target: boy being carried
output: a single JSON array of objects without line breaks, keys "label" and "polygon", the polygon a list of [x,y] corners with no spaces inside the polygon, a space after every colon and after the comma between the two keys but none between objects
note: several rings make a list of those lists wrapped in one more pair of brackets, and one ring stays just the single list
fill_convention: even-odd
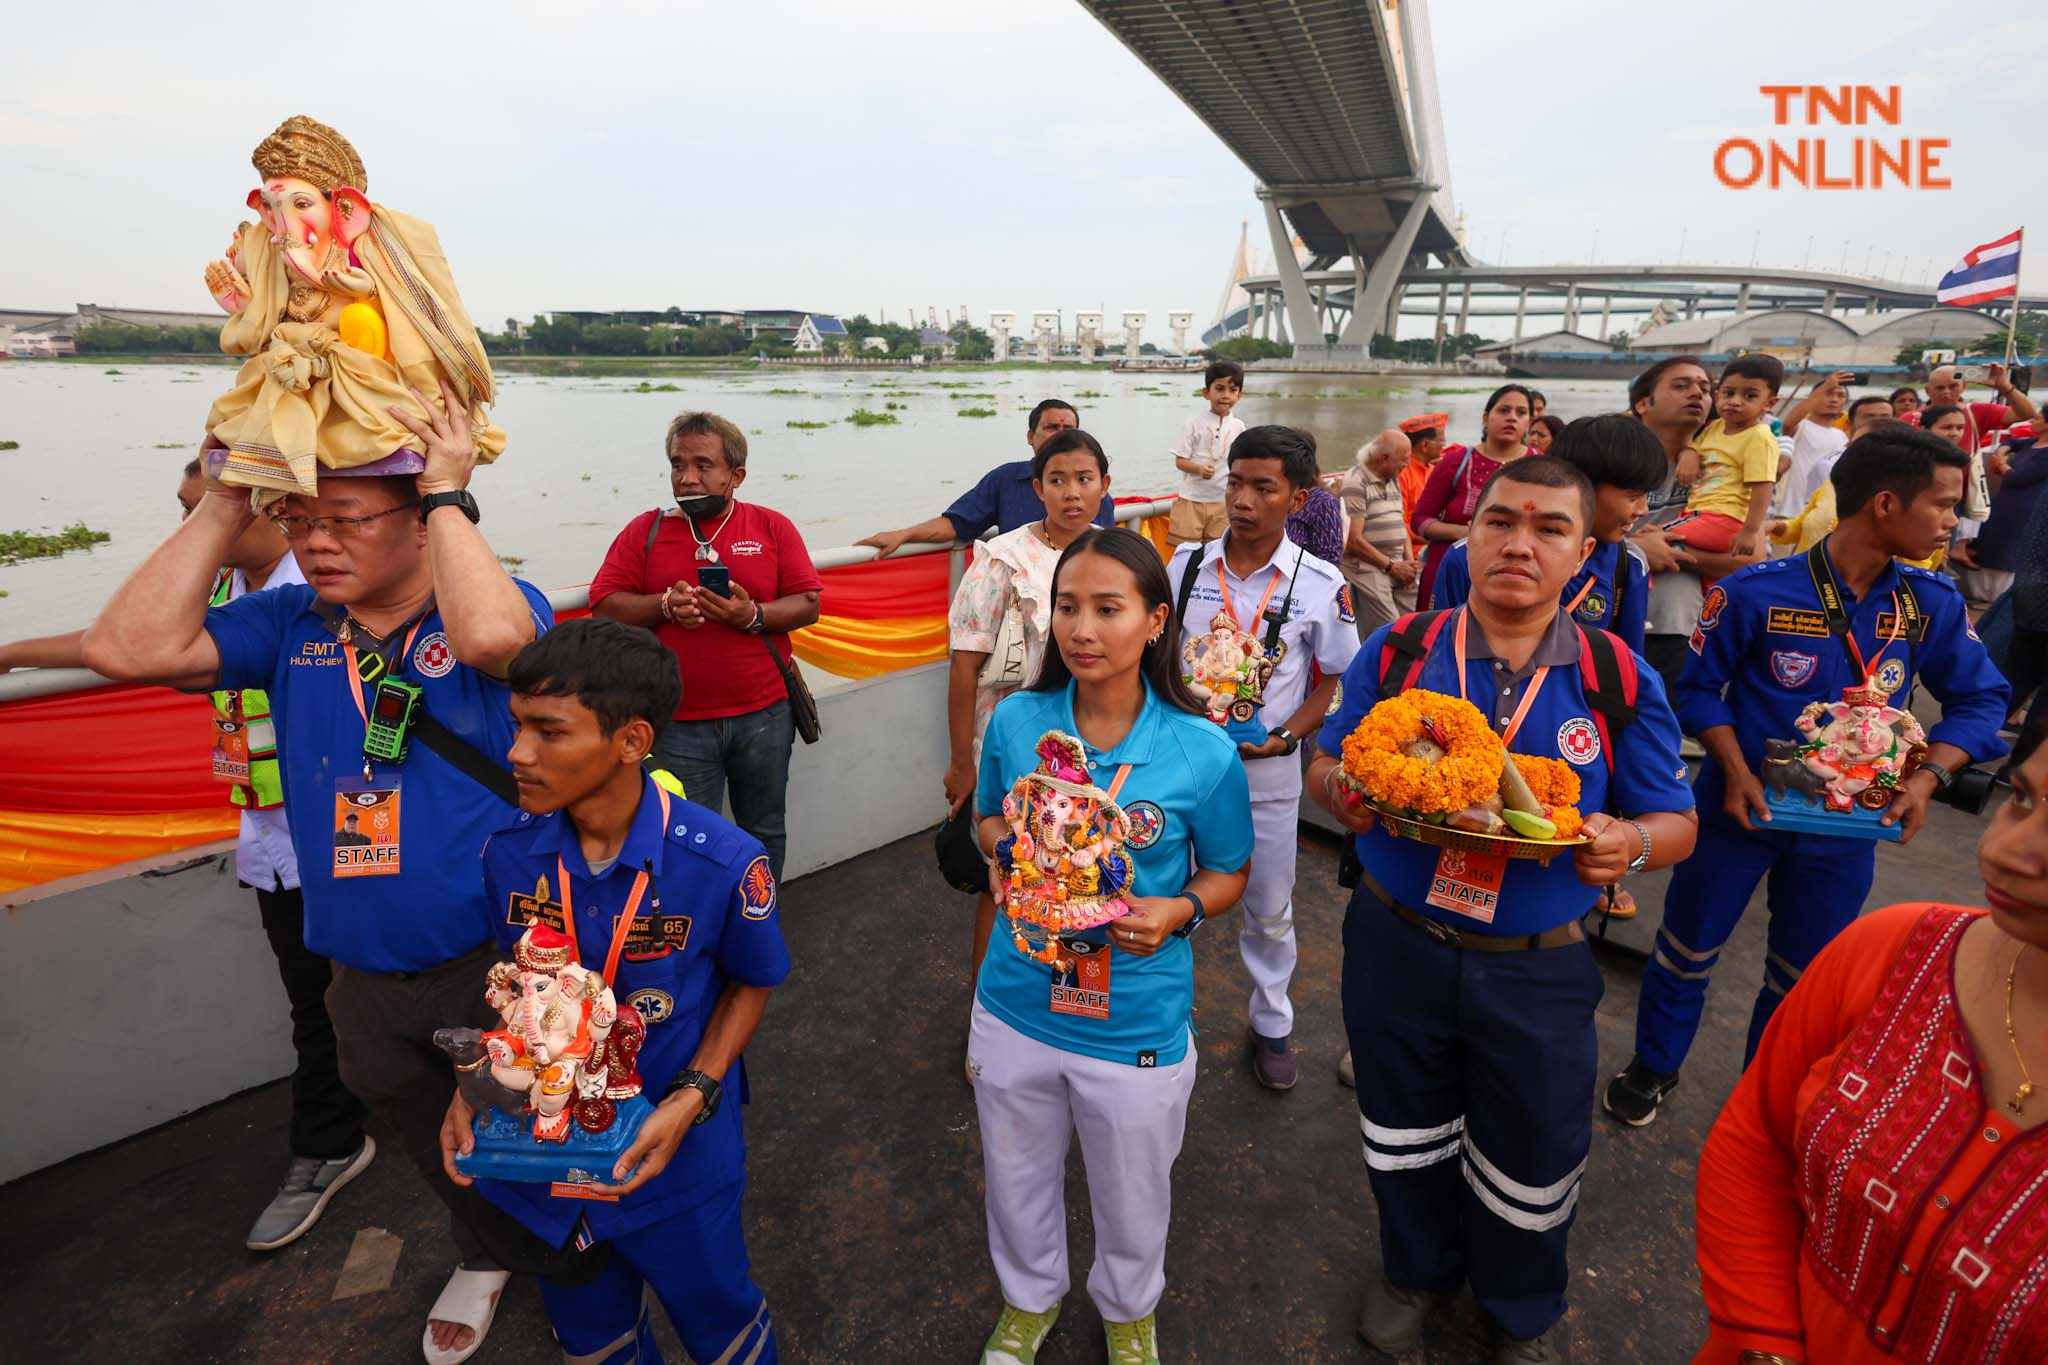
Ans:
[{"label": "boy being carried", "polygon": [[1206,411],[1190,419],[1171,448],[1175,466],[1184,476],[1169,515],[1167,533],[1170,544],[1201,543],[1219,538],[1227,528],[1227,464],[1230,445],[1246,425],[1231,414],[1242,395],[1243,367],[1234,362],[1218,360],[1204,370]]},{"label": "boy being carried", "polygon": [[1728,363],[1717,386],[1716,418],[1708,423],[1693,443],[1701,466],[1684,514],[1667,527],[1669,537],[1692,548],[1749,557],[1758,553],[1781,454],[1765,418],[1775,401],[1783,376],[1783,364],[1768,355],[1744,355]]}]

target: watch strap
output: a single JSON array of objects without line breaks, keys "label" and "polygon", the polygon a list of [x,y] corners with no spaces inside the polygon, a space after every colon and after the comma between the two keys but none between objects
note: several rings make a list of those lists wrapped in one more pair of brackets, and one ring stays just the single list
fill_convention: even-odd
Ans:
[{"label": "watch strap", "polygon": [[433,510],[443,505],[454,505],[461,509],[466,517],[474,524],[480,523],[480,509],[473,495],[466,490],[454,490],[431,493],[422,497],[419,502],[421,522],[425,522]]},{"label": "watch strap", "polygon": [[1637,831],[1641,840],[1641,850],[1628,866],[1626,873],[1633,874],[1642,871],[1647,865],[1652,852],[1652,839],[1647,827],[1639,821],[1631,820],[1625,821]]},{"label": "watch strap", "polygon": [[1953,770],[1940,763],[1923,760],[1916,765],[1916,770],[1931,772],[1936,778],[1938,790],[1946,790],[1955,782],[1957,775]]},{"label": "watch strap", "polygon": [[706,1122],[717,1111],[722,1094],[721,1083],[696,1069],[685,1069],[676,1075],[664,1092],[663,1100],[670,1098],[683,1089],[695,1088],[704,1096],[704,1105],[693,1121],[693,1127]]},{"label": "watch strap", "polygon": [[1184,939],[1190,938],[1192,934],[1206,919],[1206,910],[1201,898],[1190,890],[1184,890],[1180,894],[1180,898],[1188,900],[1194,906],[1193,915],[1185,924],[1172,932],[1172,936]]}]

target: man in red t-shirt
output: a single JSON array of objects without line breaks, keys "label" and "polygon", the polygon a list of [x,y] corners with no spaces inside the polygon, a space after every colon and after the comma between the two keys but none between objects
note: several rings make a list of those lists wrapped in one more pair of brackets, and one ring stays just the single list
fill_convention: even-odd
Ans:
[{"label": "man in red t-shirt", "polygon": [[[778,659],[793,666],[788,633],[818,620],[822,583],[795,524],[778,512],[736,500],[746,474],[747,441],[740,428],[710,412],[685,412],[670,424],[666,438],[672,492],[682,515],[666,515],[658,508],[635,518],[617,535],[589,589],[593,613],[652,629],[678,658],[683,684],[682,701],[657,745],[656,758],[683,782],[689,799],[716,810],[730,790],[732,820],[766,845],[776,878],[782,875],[786,846],[785,816],[788,767],[796,729]],[[700,584],[700,571],[715,566],[730,571],[729,596]]]},{"label": "man in red t-shirt", "polygon": [[[1964,400],[1966,382],[1959,366],[1943,365],[1931,371],[1927,383],[1927,406],[1952,405],[1961,407],[1969,421],[1965,449],[1975,451],[1992,433],[2013,425],[2016,421],[2036,419],[2038,412],[2025,393],[2014,386],[2004,365],[1992,362],[1987,368],[1987,384],[2000,396],[2000,403]],[[1911,419],[1918,426],[1918,413]]]}]

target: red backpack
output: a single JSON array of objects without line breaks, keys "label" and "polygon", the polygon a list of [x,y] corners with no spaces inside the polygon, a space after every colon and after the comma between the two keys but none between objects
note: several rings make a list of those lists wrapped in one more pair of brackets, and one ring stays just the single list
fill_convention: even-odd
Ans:
[{"label": "red backpack", "polygon": [[[1615,764],[1613,734],[1635,718],[1639,681],[1633,652],[1608,631],[1596,629],[1590,631],[1574,622],[1581,641],[1579,668],[1582,686],[1601,742],[1601,750],[1611,777]],[[1392,622],[1381,652],[1378,671],[1380,700],[1414,687],[1426,661],[1452,610],[1409,613]],[[1397,678],[1395,668],[1397,657],[1406,661]]]}]

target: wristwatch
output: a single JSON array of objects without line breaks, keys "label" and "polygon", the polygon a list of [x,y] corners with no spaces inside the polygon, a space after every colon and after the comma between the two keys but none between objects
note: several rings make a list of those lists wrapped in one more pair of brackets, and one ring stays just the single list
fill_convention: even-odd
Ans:
[{"label": "wristwatch", "polygon": [[466,489],[431,493],[421,498],[419,505],[421,522],[425,523],[432,511],[441,506],[450,505],[459,507],[472,524],[480,523],[480,509],[474,497]]},{"label": "wristwatch", "polygon": [[1956,780],[1956,773],[1943,764],[1923,760],[1917,764],[1915,771],[1925,771],[1934,775],[1937,782],[1937,790],[1947,790]]},{"label": "wristwatch", "polygon": [[1286,744],[1281,756],[1292,755],[1298,751],[1301,741],[1285,727],[1275,727],[1269,731],[1269,737],[1276,736],[1283,738]]},{"label": "wristwatch", "polygon": [[1641,851],[1629,864],[1624,875],[1633,875],[1643,870],[1650,860],[1652,849],[1651,835],[1645,826],[1636,820],[1625,821],[1635,828],[1641,839]]},{"label": "wristwatch", "polygon": [[677,1074],[662,1095],[663,1102],[687,1087],[697,1089],[704,1097],[704,1105],[693,1121],[693,1126],[701,1125],[709,1120],[718,1109],[722,1095],[722,1087],[718,1081],[697,1070],[685,1069]]},{"label": "wristwatch", "polygon": [[1188,900],[1193,906],[1193,914],[1185,924],[1172,932],[1173,937],[1188,939],[1192,934],[1206,919],[1206,910],[1201,898],[1190,890],[1183,890],[1180,894],[1180,898]]},{"label": "wristwatch", "polygon": [[757,600],[754,605],[754,617],[744,629],[747,633],[760,634],[765,633],[765,609]]}]

